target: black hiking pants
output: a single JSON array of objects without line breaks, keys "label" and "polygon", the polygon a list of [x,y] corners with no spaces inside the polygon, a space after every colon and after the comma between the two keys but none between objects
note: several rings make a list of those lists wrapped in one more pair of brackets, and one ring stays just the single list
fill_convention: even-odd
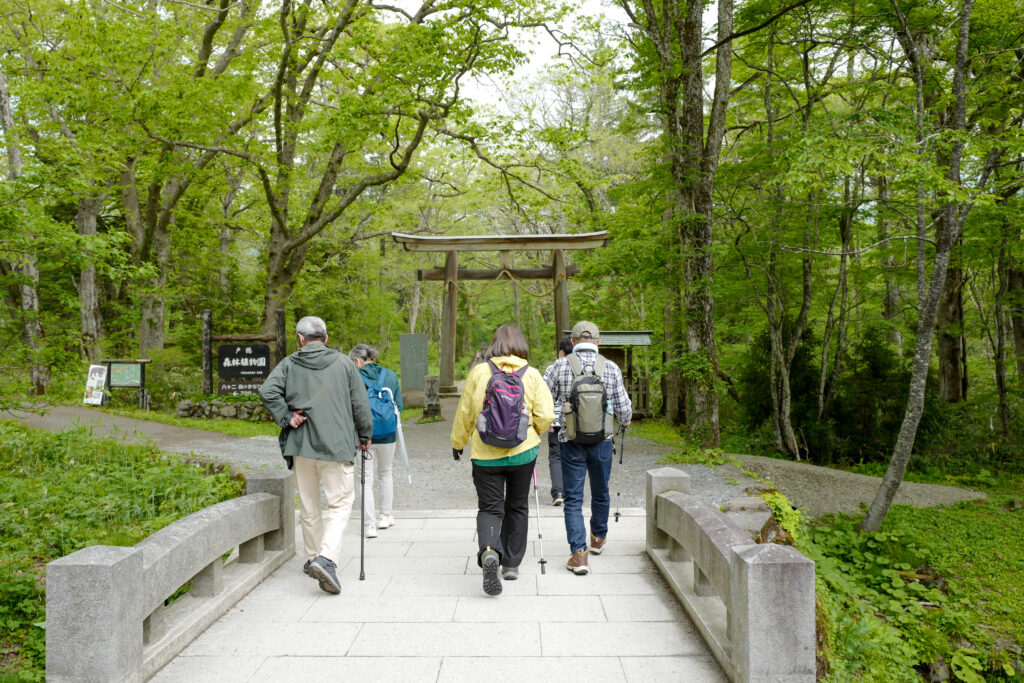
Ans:
[{"label": "black hiking pants", "polygon": [[473,461],[472,466],[473,479],[478,497],[477,527],[479,544],[478,565],[482,554],[488,547],[498,552],[503,567],[519,567],[526,551],[529,519],[529,497],[530,485],[535,462],[511,466],[482,466]]}]

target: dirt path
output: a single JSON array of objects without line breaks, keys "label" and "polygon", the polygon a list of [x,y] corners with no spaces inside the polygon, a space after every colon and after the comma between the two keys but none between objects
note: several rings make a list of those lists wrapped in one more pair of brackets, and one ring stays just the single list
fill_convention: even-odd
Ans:
[{"label": "dirt path", "polygon": [[[34,427],[54,431],[76,423],[88,425],[97,435],[114,436],[136,442],[152,442],[158,449],[172,453],[193,454],[227,464],[243,471],[267,468],[284,468],[275,436],[246,438],[116,416],[83,406],[57,406],[42,416],[25,413],[12,414],[12,418]],[[453,462],[449,437],[456,399],[442,400],[443,421],[423,424],[408,419],[402,423],[410,457],[412,484],[396,453],[395,504],[397,509],[412,510],[474,508],[476,503],[468,461]],[[737,456],[745,469],[770,482],[795,504],[814,516],[829,512],[855,512],[873,499],[880,483],[878,478],[794,462],[755,456]],[[644,473],[655,466],[670,449],[636,437],[627,433],[621,465],[617,451],[611,482],[614,507],[639,508],[644,506]],[[730,466],[675,465],[691,475],[691,492],[716,506],[744,494],[745,488],[759,483]],[[961,500],[983,497],[981,493],[955,487],[904,482],[894,502],[922,506],[951,504]],[[541,505],[550,505],[547,447],[543,444],[537,471]]]}]

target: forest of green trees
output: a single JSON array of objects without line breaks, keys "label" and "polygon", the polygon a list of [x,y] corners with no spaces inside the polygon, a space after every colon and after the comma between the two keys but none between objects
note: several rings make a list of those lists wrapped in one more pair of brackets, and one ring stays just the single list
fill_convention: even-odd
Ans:
[{"label": "forest of green trees", "polygon": [[[413,331],[439,337],[441,288],[415,279],[415,269],[437,267],[436,255],[402,252],[389,233],[466,234],[611,233],[607,249],[572,255],[582,272],[570,281],[571,317],[595,319],[604,329],[655,329],[656,345],[641,357],[660,412],[699,444],[862,468],[898,483],[909,466],[1020,468],[1020,423],[1024,377],[1024,265],[1022,195],[1024,150],[1024,3],[1019,0],[719,0],[614,0],[602,14],[544,0],[430,1],[419,3],[332,2],[3,0],[0,4],[0,101],[4,154],[0,198],[0,378],[6,403],[33,395],[72,396],[81,387],[83,363],[104,356],[151,356],[160,400],[198,390],[200,311],[212,308],[219,333],[269,331],[276,310],[324,317],[340,347],[368,340],[396,358],[398,334]],[[458,360],[464,365],[497,324],[521,324],[540,357],[555,349],[549,284],[462,283]],[[530,41],[557,46],[536,75],[506,88],[499,102],[467,96],[481,82],[506,82],[527,59]],[[884,486],[863,525],[877,529],[895,490]],[[550,253],[517,254],[517,267],[541,266]],[[459,264],[497,266],[498,254],[481,253]]]},{"label": "forest of green trees", "polygon": [[[569,254],[579,273],[569,281],[571,319],[592,319],[604,330],[653,330],[654,345],[636,355],[663,428],[709,459],[723,452],[771,455],[883,477],[870,509],[799,530],[797,547],[817,562],[820,675],[826,680],[1020,680],[1024,673],[1024,504],[1024,42],[1024,0],[604,0],[604,5],[553,0],[0,0],[0,409],[81,401],[87,364],[105,357],[151,358],[147,385],[158,410],[201,395],[201,312],[212,310],[216,334],[272,332],[276,312],[284,309],[289,330],[302,315],[322,316],[338,348],[368,341],[397,369],[400,333],[427,333],[435,370],[442,317],[442,287],[415,274],[442,265],[443,255],[404,251],[390,235],[610,234],[607,248]],[[539,366],[555,354],[551,282],[460,282],[456,374],[502,322],[521,325]],[[0,624],[18,637],[0,641],[0,665],[41,681],[43,586],[34,572],[73,546],[18,549],[20,565],[0,563]],[[87,444],[84,433],[44,441],[1,421],[5,496],[44,496],[71,443]],[[978,487],[990,498],[946,509],[889,506],[904,478]],[[19,524],[42,517],[46,499],[0,509]],[[461,268],[498,268],[499,253],[475,252],[460,256]],[[515,268],[546,267],[551,252],[516,252]],[[938,571],[948,587],[925,587],[913,577]],[[37,472],[29,487],[22,459],[31,451]],[[797,520],[798,513],[780,502],[776,515]]]}]

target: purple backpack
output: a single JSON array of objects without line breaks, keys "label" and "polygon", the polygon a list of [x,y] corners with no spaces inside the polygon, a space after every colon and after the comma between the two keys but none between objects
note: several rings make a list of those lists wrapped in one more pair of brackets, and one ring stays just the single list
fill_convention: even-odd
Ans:
[{"label": "purple backpack", "polygon": [[488,363],[492,373],[486,388],[483,408],[476,421],[476,426],[482,441],[486,444],[502,448],[511,448],[525,441],[528,434],[530,415],[524,403],[525,390],[522,379],[529,366],[526,365],[514,373],[507,373],[498,368],[489,358]]}]

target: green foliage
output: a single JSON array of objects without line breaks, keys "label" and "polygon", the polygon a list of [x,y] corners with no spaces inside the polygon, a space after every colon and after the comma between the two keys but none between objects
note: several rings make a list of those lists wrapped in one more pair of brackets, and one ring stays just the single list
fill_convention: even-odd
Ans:
[{"label": "green foliage", "polygon": [[[874,681],[917,680],[919,670],[943,659],[960,681],[1005,680],[1014,676],[1014,661],[1020,661],[1024,622],[1020,597],[1024,587],[1024,552],[1019,541],[1024,537],[1024,521],[1018,507],[1007,507],[1006,503],[973,501],[942,509],[894,506],[879,533],[858,533],[855,516],[834,516],[806,528],[804,535],[797,537],[797,548],[816,562],[820,616],[825,632],[823,653],[829,663],[828,681],[867,680]],[[980,557],[994,557],[993,562],[978,563]]]},{"label": "green foliage", "polygon": [[659,460],[659,464],[700,464],[710,466],[731,463],[735,464],[735,459],[727,455],[719,448],[706,448],[689,435],[684,435],[679,428],[659,419],[652,419],[633,423],[627,432],[626,439],[634,437],[645,439],[663,445],[671,446],[675,449]]},{"label": "green foliage", "polygon": [[77,426],[55,434],[32,430],[10,422],[0,422],[0,523],[0,658],[4,673],[16,680],[43,680],[45,633],[36,625],[45,619],[44,570],[46,563],[92,544],[132,545],[171,522],[207,506],[242,494],[245,484],[226,474],[210,474],[200,465],[186,463],[179,458],[154,452],[152,448],[93,438],[87,426]]},{"label": "green foliage", "polygon": [[[791,415],[794,428],[802,438],[811,461],[820,464],[844,465],[878,463],[883,468],[891,453],[902,422],[911,370],[909,359],[900,357],[887,336],[886,327],[879,325],[866,325],[861,328],[861,335],[853,344],[836,390],[822,419],[818,419],[819,361],[814,357],[815,337],[810,329],[805,330],[791,367],[790,382],[793,399]],[[767,331],[762,331],[750,346],[737,381],[744,424],[748,430],[756,430],[771,419],[771,400],[769,392],[769,340]],[[938,397],[937,382],[933,376],[926,386],[925,407],[918,430],[920,442],[925,443],[943,428],[944,411]],[[783,342],[788,343],[789,333],[787,324],[783,329]]]},{"label": "green foliage", "polygon": [[241,437],[249,437],[271,435],[277,436],[281,428],[269,421],[264,421],[210,418],[179,418],[175,414],[154,410],[147,411],[138,409],[118,408],[104,408],[105,412],[131,418],[145,420],[181,427],[197,429]]}]

